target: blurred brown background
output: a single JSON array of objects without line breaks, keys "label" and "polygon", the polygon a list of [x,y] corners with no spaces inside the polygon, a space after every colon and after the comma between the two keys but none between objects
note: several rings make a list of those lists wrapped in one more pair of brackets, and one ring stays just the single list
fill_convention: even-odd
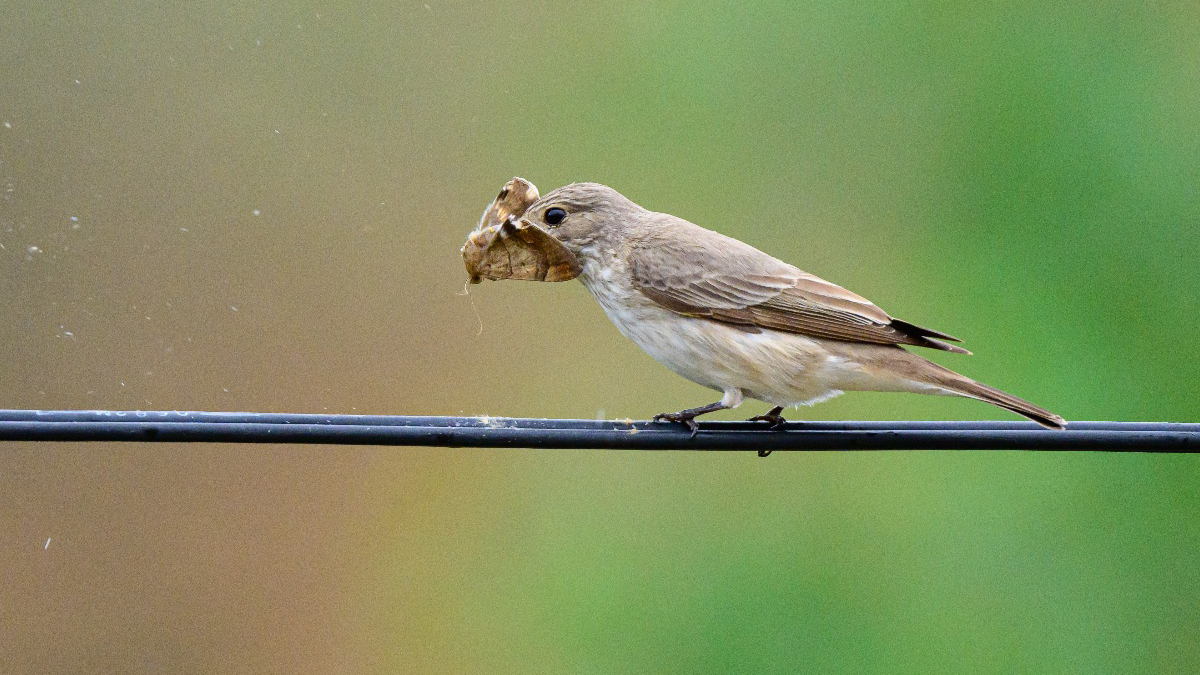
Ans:
[{"label": "blurred brown background", "polygon": [[[938,360],[1074,419],[1197,420],[1200,222],[1200,12],[1193,3],[1052,2],[981,6],[972,2],[728,3],[429,3],[0,3],[0,407],[216,410],[633,418],[709,402],[712,394],[671,374],[618,335],[580,284],[487,283],[466,294],[458,246],[503,182],[520,174],[546,191],[577,179],[609,183],[639,203],[726,232],[870,298],[896,316],[959,335],[978,356]],[[0,671],[23,672],[1194,672],[1200,667],[1200,467],[1192,458],[998,453],[712,455],[356,448],[7,444],[0,447]],[[852,394],[794,415],[797,419],[1011,419],[984,404],[917,396]],[[724,418],[762,413],[755,401]]]}]

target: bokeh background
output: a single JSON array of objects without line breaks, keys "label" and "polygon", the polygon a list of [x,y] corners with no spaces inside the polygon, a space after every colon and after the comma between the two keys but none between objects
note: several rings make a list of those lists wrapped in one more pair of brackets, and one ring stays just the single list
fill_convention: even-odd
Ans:
[{"label": "bokeh background", "polygon": [[[977,355],[937,360],[1077,420],[1200,420],[1200,7],[1194,3],[913,1],[716,3],[280,2],[0,2],[0,407],[214,410],[634,418],[709,402],[714,394],[672,375],[619,336],[580,284],[488,283],[465,290],[458,246],[501,184],[519,174],[546,191],[577,179],[606,182],[642,204],[736,236],[871,298],[894,315],[959,335]],[[1200,671],[1200,462],[1190,457],[955,452],[726,454],[8,443],[0,446],[0,671],[19,673],[730,673],[974,672],[1193,673]],[[793,417],[848,419],[1012,418],[973,401],[853,393]],[[723,418],[762,413],[755,402]]]}]

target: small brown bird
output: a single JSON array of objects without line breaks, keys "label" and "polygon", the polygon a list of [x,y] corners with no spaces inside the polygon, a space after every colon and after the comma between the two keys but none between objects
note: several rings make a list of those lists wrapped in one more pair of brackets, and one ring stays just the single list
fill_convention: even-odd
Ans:
[{"label": "small brown bird", "polygon": [[679,375],[724,394],[719,402],[654,417],[686,424],[696,431],[695,416],[738,406],[746,396],[772,404],[772,410],[751,419],[782,425],[784,407],[816,404],[849,390],[906,392],[974,398],[1020,414],[1050,429],[1065,428],[1061,417],[1014,396],[961,375],[903,349],[907,345],[967,354],[950,335],[895,319],[863,297],[781,261],[745,243],[668,214],[648,211],[605,185],[578,182],[555,190],[529,205],[520,217],[554,236],[579,260],[580,278],[622,334]]}]

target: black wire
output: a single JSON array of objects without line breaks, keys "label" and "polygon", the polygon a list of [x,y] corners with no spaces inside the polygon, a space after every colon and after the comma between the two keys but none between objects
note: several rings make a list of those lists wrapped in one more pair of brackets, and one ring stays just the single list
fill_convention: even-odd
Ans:
[{"label": "black wire", "polygon": [[1072,422],[1065,431],[1046,430],[1030,422],[791,422],[779,431],[766,430],[764,423],[730,422],[700,422],[700,432],[693,436],[684,425],[663,422],[454,417],[293,414],[285,413],[146,411],[0,410],[0,441],[122,441],[236,443],[284,443],[506,448],[686,450],[951,450],[1080,450],[1126,452],[1200,452],[1200,423]]}]

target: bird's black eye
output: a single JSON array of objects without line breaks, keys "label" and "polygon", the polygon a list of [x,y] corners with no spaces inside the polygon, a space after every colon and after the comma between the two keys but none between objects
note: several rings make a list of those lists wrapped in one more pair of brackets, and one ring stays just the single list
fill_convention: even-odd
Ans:
[{"label": "bird's black eye", "polygon": [[558,225],[563,222],[567,216],[567,212],[563,209],[558,207],[553,207],[545,211],[543,217],[544,221],[551,226]]}]

